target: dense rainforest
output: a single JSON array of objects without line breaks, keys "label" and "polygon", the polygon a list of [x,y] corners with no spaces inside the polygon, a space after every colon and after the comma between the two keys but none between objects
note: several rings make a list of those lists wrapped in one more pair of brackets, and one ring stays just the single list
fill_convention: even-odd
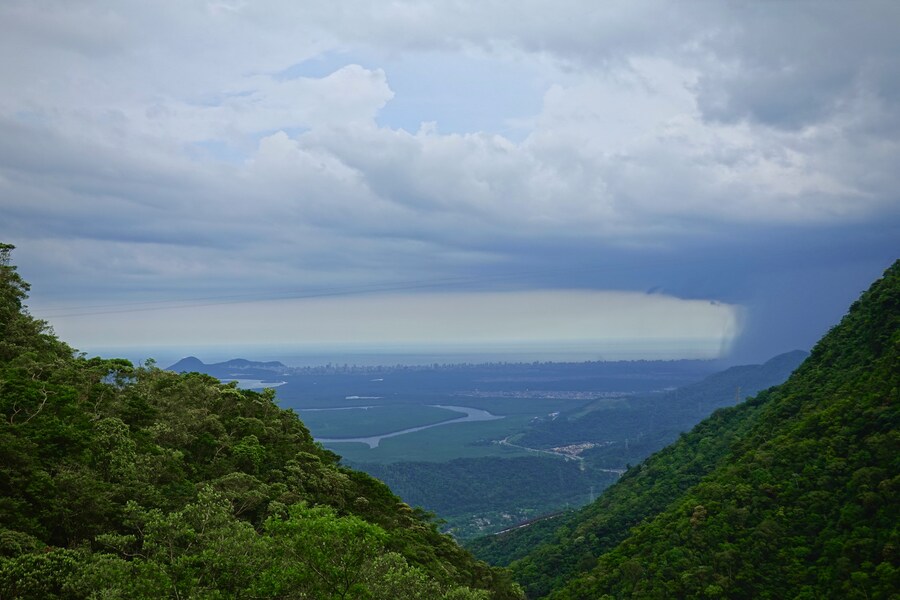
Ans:
[{"label": "dense rainforest", "polygon": [[[506,458],[462,458],[442,463],[422,462],[405,462],[389,464],[352,464],[388,484],[391,489],[411,505],[424,507],[440,516],[451,533],[461,541],[482,533],[480,523],[485,520],[513,525],[529,518],[564,511],[567,503],[579,507],[590,501],[591,494],[597,494],[617,480],[617,473],[596,469],[582,461],[532,456]],[[515,516],[515,520],[502,519],[505,515]]]},{"label": "dense rainforest", "polygon": [[124,360],[87,358],[57,338],[46,323],[30,316],[24,305],[29,287],[10,262],[11,245],[0,245],[0,598],[248,598],[349,599],[376,598],[517,599],[522,593],[506,572],[479,562],[436,528],[431,515],[405,505],[379,480],[340,465],[338,456],[316,444],[296,414],[276,406],[273,392],[249,392],[200,373],[178,374],[156,368],[152,363],[136,366]]},{"label": "dense rainforest", "polygon": [[654,598],[886,599],[900,597],[900,413],[900,260],[855,303],[842,321],[817,344],[808,358],[783,385],[768,390],[734,407],[720,409],[672,444],[630,470],[596,502],[562,521],[548,521],[484,541],[478,552],[502,564],[505,558],[526,555],[510,565],[529,598],[575,599]]}]

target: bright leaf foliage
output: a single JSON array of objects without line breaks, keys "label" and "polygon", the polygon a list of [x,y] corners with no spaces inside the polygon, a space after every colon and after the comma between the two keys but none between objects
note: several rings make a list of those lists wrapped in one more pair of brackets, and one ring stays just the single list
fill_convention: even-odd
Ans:
[{"label": "bright leaf foliage", "polygon": [[339,457],[319,446],[294,413],[277,407],[273,391],[251,392],[198,373],[178,374],[118,359],[86,358],[55,337],[47,324],[30,316],[25,309],[28,287],[10,263],[10,245],[0,245],[0,598],[299,598],[320,599],[405,598],[395,590],[402,584],[408,597],[469,600],[521,598],[521,592],[506,573],[477,561],[436,528],[425,513],[407,507],[378,480],[339,465]]},{"label": "bright leaf foliage", "polygon": [[530,597],[561,599],[631,598],[808,598],[887,599],[900,597],[900,310],[900,260],[855,303],[840,324],[830,331],[786,383],[733,408],[721,409],[673,444],[629,471],[593,505],[578,513],[512,568]]}]

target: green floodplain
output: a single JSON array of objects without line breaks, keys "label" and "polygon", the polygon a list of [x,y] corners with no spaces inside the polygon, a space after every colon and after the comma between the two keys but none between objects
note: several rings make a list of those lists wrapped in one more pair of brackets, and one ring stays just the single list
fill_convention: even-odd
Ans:
[{"label": "green floodplain", "polygon": [[[543,423],[574,418],[601,409],[620,405],[632,396],[661,397],[664,391],[694,382],[717,369],[711,361],[642,361],[621,363],[557,363],[457,365],[423,367],[303,369],[284,368],[269,377],[285,382],[275,389],[279,405],[296,411],[316,439],[351,463],[390,463],[406,461],[441,462],[459,458],[551,455],[515,442],[522,434]],[[251,362],[238,372],[226,363],[202,366],[202,370],[225,381],[239,373],[242,379],[251,375],[262,378],[267,374]],[[448,407],[461,407],[489,412],[494,420],[456,422],[466,415]],[[363,442],[340,440],[392,434],[423,427],[427,428],[380,439],[375,447]]]},{"label": "green floodplain", "polygon": [[433,513],[444,522],[443,530],[462,540],[503,530],[529,520],[580,507],[592,501],[626,469],[672,441],[718,407],[725,406],[783,380],[803,357],[803,353],[792,353],[764,364],[726,369],[712,361],[640,361],[565,363],[500,363],[378,367],[335,366],[294,368],[280,363],[262,363],[239,359],[208,365],[191,356],[169,367],[176,371],[202,371],[226,381],[278,382],[274,395],[280,406],[294,411],[322,446],[340,455],[343,463],[383,480],[408,503]]},{"label": "green floodplain", "polygon": [[[404,461],[414,457],[417,461],[440,462],[457,458],[488,457],[505,457],[530,454],[527,450],[500,442],[508,438],[512,439],[536,419],[548,418],[548,415],[579,406],[583,403],[578,401],[494,398],[467,399],[462,401],[466,406],[483,410],[500,418],[488,421],[454,422],[382,439],[374,449],[363,443],[331,441],[324,444],[351,462],[365,462],[388,463]],[[349,410],[316,412],[300,411],[301,417],[316,437],[331,438],[338,431],[340,437],[366,437],[450,421],[465,416],[457,412],[426,405],[404,405],[377,407],[366,411]],[[461,403],[461,398],[451,398],[454,402]]]},{"label": "green floodplain", "polygon": [[346,438],[374,436],[422,426],[434,425],[452,420],[460,416],[457,412],[442,408],[424,405],[389,405],[387,406],[368,406],[330,410],[305,410],[300,412],[301,419],[321,438],[336,437]]}]

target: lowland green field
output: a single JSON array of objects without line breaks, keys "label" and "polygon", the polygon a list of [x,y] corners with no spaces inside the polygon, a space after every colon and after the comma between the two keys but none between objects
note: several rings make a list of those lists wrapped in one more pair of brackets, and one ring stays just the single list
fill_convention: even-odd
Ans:
[{"label": "lowland green field", "polygon": [[[339,454],[352,463],[388,463],[412,460],[431,462],[441,462],[457,458],[522,456],[528,452],[499,442],[527,428],[535,419],[548,419],[558,413],[577,409],[588,401],[581,399],[490,397],[456,395],[440,399],[431,396],[428,401],[440,401],[446,404],[481,409],[501,418],[495,420],[452,423],[382,439],[374,449],[364,443],[331,441],[323,442],[325,446]],[[403,404],[350,410],[299,410],[300,416],[317,438],[341,438],[374,436],[454,419],[465,415],[430,405]]]},{"label": "lowland green field", "polygon": [[310,409],[298,411],[301,419],[317,438],[346,437],[364,437],[385,434],[400,430],[439,423],[461,417],[459,412],[437,407],[424,405],[389,405],[360,407],[332,410],[320,410]]},{"label": "lowland green field", "polygon": [[375,449],[361,443],[350,443],[330,442],[325,445],[352,463],[389,463],[405,461],[441,462],[459,458],[488,457],[506,457],[527,455],[526,451],[497,443],[505,438],[516,433],[528,424],[532,417],[527,415],[512,415],[498,420],[450,424],[383,439]]}]

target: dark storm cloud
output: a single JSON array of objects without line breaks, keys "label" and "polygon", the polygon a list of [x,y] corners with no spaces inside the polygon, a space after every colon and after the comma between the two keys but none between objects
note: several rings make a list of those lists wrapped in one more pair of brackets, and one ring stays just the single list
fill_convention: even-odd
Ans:
[{"label": "dark storm cloud", "polygon": [[896,28],[900,20],[900,6],[891,2],[829,3],[750,3],[733,6],[732,24],[711,34],[708,44],[715,64],[699,79],[699,106],[707,117],[725,120],[753,119],[772,126],[794,128],[812,125],[855,106],[860,96],[871,94],[878,100],[895,106],[898,98],[894,84],[900,77],[900,66],[896,60]]},{"label": "dark storm cloud", "polygon": [[[138,2],[88,3],[9,2],[0,11],[0,210],[0,238],[18,244],[17,259],[35,286],[35,304],[234,297],[265,300],[331,291],[354,294],[369,290],[442,291],[631,290],[745,306],[746,327],[737,355],[764,359],[767,352],[807,345],[838,318],[847,303],[899,253],[900,65],[897,3],[523,2],[512,20],[507,2],[401,3],[338,2],[312,6],[286,2],[168,4],[162,11]],[[323,56],[328,69],[303,69]]]}]

